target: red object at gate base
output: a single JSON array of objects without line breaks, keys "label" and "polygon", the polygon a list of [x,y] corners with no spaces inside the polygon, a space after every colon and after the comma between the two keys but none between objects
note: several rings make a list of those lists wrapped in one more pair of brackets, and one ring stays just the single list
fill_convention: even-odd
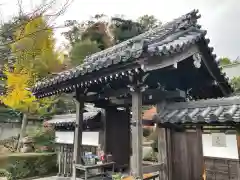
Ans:
[{"label": "red object at gate base", "polygon": [[103,152],[100,157],[100,160],[103,162],[105,162],[105,154]]}]

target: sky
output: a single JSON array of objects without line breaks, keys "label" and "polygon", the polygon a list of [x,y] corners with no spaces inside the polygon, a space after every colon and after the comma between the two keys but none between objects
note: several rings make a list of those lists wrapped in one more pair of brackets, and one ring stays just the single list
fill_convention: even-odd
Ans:
[{"label": "sky", "polygon": [[[199,9],[201,16],[199,23],[203,29],[207,30],[207,36],[210,40],[210,46],[214,47],[214,52],[219,57],[228,57],[234,61],[240,54],[240,25],[239,21],[240,15],[240,0],[99,0],[74,0],[72,4],[68,8],[64,15],[61,16],[55,21],[56,25],[63,25],[65,20],[74,20],[83,21],[96,14],[104,14],[110,16],[119,15],[123,15],[127,18],[132,19],[136,19],[143,14],[153,15],[161,21],[165,23],[186,13],[194,9]],[[6,20],[18,12],[17,0],[0,0],[0,15],[1,19]],[[30,12],[38,4],[36,3],[42,0],[22,0],[23,4],[23,12]],[[60,44],[65,40],[60,34],[63,29],[58,29],[56,33],[57,43]],[[67,0],[57,0],[58,4],[54,7],[57,9]]]}]

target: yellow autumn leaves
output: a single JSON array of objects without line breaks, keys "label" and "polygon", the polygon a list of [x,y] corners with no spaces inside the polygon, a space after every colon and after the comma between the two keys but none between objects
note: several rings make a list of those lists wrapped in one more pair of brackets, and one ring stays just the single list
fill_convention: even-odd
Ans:
[{"label": "yellow autumn leaves", "polygon": [[0,99],[4,104],[16,110],[18,110],[26,114],[32,114],[38,113],[42,114],[46,111],[48,111],[50,106],[54,103],[54,98],[47,98],[39,100],[35,99],[35,98],[29,90],[38,79],[45,76],[49,75],[50,73],[59,71],[62,67],[60,60],[60,53],[54,50],[54,45],[53,34],[52,29],[48,26],[46,22],[42,16],[37,16],[31,19],[16,30],[15,35],[15,43],[11,44],[11,49],[13,54],[15,58],[15,63],[13,67],[5,66],[4,73],[7,77],[6,84],[6,92]]},{"label": "yellow autumn leaves", "polygon": [[27,90],[29,83],[31,79],[31,75],[25,70],[19,71],[21,72],[16,72],[15,70],[11,70],[9,67],[5,67],[5,68],[4,72],[7,77],[6,83],[7,93],[6,95],[2,96],[1,97],[2,102],[6,105],[15,109],[17,109],[25,112],[32,106],[32,102],[35,101],[35,97],[31,94],[31,92]]},{"label": "yellow autumn leaves", "polygon": [[16,42],[11,45],[12,52],[13,52],[16,59],[16,67],[14,68],[19,68],[21,71],[24,67],[30,71],[32,71],[39,77],[44,77],[48,75],[53,72],[59,72],[63,66],[60,61],[59,56],[60,53],[54,50],[55,43],[53,37],[53,29],[48,26],[46,22],[42,16],[38,16],[30,20],[26,23],[24,27],[19,28],[16,32]]}]

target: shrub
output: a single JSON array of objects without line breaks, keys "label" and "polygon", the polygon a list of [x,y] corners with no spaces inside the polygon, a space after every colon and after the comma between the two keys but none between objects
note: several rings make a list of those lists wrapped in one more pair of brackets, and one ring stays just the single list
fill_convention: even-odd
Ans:
[{"label": "shrub", "polygon": [[144,137],[148,137],[151,133],[151,130],[148,128],[143,128],[143,135]]},{"label": "shrub", "polygon": [[0,140],[0,146],[6,148],[4,149],[8,149],[8,151],[13,152],[15,151],[16,144],[18,140],[18,137],[14,136],[13,136],[11,137],[10,137],[6,139]]},{"label": "shrub", "polygon": [[28,132],[28,137],[32,138],[32,139],[34,143],[35,151],[38,152],[53,152],[55,148],[54,149],[55,141],[55,132],[53,128],[49,126],[48,127],[44,126],[40,126],[40,127],[35,128]]},{"label": "shrub", "polygon": [[10,174],[7,170],[3,169],[0,169],[0,179],[2,177],[6,177],[7,179],[8,180],[13,180],[11,174],[11,172]]},{"label": "shrub", "polygon": [[50,174],[55,173],[57,173],[57,158],[55,153],[13,153],[4,156],[0,156],[0,167],[10,174],[14,180],[17,179],[32,177],[41,176]]}]

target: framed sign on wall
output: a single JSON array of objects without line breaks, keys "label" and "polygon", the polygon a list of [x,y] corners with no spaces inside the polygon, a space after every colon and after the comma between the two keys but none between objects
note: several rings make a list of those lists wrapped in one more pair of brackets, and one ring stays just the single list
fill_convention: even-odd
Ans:
[{"label": "framed sign on wall", "polygon": [[227,146],[226,141],[226,135],[223,133],[212,133],[212,146],[215,147],[226,147]]}]

